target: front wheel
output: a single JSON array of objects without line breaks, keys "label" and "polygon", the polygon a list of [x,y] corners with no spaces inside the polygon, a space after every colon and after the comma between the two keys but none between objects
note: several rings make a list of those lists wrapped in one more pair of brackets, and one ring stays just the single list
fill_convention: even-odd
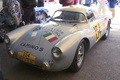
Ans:
[{"label": "front wheel", "polygon": [[77,48],[76,53],[74,57],[73,61],[70,67],[69,66],[70,71],[75,72],[79,71],[82,66],[84,60],[85,54],[85,41],[83,39],[79,44]]}]

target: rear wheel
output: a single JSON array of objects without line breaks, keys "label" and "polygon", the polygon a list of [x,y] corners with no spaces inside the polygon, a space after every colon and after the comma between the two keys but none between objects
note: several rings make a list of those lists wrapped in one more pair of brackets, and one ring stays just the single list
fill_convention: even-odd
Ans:
[{"label": "rear wheel", "polygon": [[75,72],[79,71],[82,66],[84,60],[85,54],[85,41],[83,39],[79,44],[77,50],[76,49],[76,54],[75,55],[72,63],[69,69],[71,70],[69,71]]},{"label": "rear wheel", "polygon": [[110,22],[108,22],[105,34],[103,35],[102,40],[106,40],[108,38],[110,31]]}]

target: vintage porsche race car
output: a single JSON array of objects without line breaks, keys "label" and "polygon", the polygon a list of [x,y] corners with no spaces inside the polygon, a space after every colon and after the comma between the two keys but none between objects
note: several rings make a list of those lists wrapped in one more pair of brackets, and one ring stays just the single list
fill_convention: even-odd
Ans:
[{"label": "vintage porsche race car", "polygon": [[28,64],[34,65],[34,66],[47,71],[60,71],[65,69],[69,69],[71,71],[75,72],[79,71],[82,66],[85,57],[85,53],[96,43],[101,39],[105,40],[109,36],[110,30],[110,20],[108,16],[106,15],[103,16],[98,14],[96,11],[90,8],[80,5],[63,7],[60,9],[56,10],[52,17],[50,19],[47,23],[43,24],[30,24],[15,30],[11,32],[6,35],[5,36],[4,40],[7,46],[7,48],[8,54],[14,58],[19,60]]}]

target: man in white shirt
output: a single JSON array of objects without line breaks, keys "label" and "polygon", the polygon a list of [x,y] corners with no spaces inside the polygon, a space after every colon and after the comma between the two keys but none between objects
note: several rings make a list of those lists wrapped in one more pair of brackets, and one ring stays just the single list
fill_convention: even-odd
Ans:
[{"label": "man in white shirt", "polygon": [[98,13],[104,15],[106,14],[106,9],[107,7],[106,6],[107,0],[98,0],[99,4],[98,9]]}]

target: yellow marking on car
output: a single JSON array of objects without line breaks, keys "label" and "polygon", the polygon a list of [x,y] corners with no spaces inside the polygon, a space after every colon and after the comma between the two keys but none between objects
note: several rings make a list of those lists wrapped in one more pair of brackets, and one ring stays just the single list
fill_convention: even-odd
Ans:
[{"label": "yellow marking on car", "polygon": [[23,50],[25,51],[22,51],[18,52],[17,58],[22,61],[27,63],[34,64],[35,64],[36,57],[33,55],[31,54],[33,53]]},{"label": "yellow marking on car", "polygon": [[73,32],[77,30],[76,28],[72,28],[68,30],[71,32]]},{"label": "yellow marking on car", "polygon": [[101,27],[99,23],[93,23],[93,27],[95,31],[95,39],[97,43],[98,41],[101,37]]}]

